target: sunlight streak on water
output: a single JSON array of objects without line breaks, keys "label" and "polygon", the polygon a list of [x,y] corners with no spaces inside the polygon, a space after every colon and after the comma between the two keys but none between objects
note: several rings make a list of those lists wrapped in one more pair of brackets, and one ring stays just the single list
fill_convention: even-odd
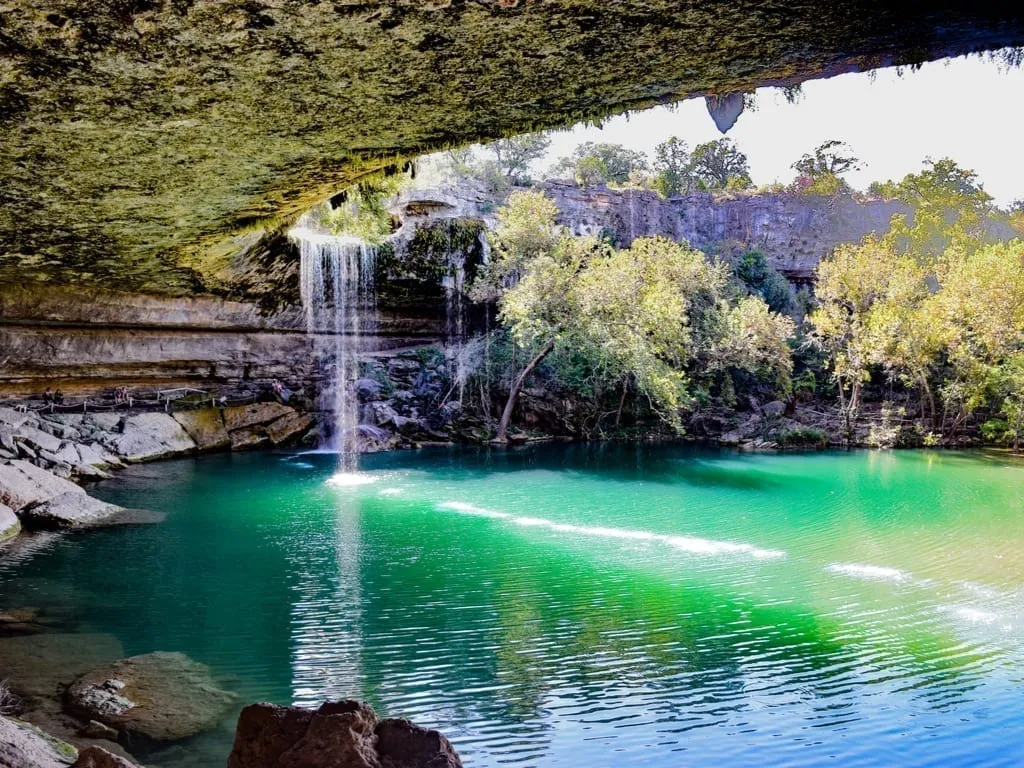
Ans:
[{"label": "sunlight streak on water", "polygon": [[714,556],[739,554],[761,559],[781,559],[786,557],[786,553],[780,550],[763,549],[749,544],[712,540],[696,537],[659,534],[647,531],[599,526],[583,526],[556,522],[548,519],[529,516],[518,516],[474,506],[465,502],[450,501],[439,504],[437,508],[477,516],[508,520],[519,526],[548,529],[555,532],[624,540],[664,543],[675,549],[692,554]]}]

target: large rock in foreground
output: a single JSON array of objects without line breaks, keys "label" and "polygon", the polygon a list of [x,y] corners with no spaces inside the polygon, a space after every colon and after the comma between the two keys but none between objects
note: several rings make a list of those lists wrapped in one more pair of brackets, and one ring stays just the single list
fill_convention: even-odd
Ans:
[{"label": "large rock in foreground", "polygon": [[440,732],[422,728],[404,719],[379,720],[368,704],[348,700],[323,704],[317,711],[258,703],[245,708],[239,718],[234,747],[228,761],[228,768],[461,768],[461,761],[449,741]]},{"label": "large rock in foreground", "polygon": [[0,765],[4,768],[65,768],[75,763],[77,751],[73,746],[52,737],[35,727],[26,723],[0,716]]},{"label": "large rock in foreground", "polygon": [[19,513],[26,526],[33,529],[60,530],[78,529],[113,525],[161,523],[165,516],[161,513],[144,510],[127,509],[83,494],[66,492],[45,501],[25,507]]},{"label": "large rock in foreground", "polygon": [[67,493],[76,494],[85,497],[85,491],[77,485],[23,460],[14,460],[0,464],[0,503],[9,506],[16,512],[29,505],[45,502],[57,496]]},{"label": "large rock in foreground", "polygon": [[139,735],[162,743],[186,738],[216,727],[235,703],[235,696],[217,687],[207,667],[180,653],[155,652],[125,659],[83,675],[70,685],[65,696],[66,707],[72,714],[100,722],[130,735]]}]

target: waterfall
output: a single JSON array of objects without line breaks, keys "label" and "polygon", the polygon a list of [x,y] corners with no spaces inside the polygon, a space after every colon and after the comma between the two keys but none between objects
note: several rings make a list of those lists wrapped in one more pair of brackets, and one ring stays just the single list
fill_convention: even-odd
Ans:
[{"label": "waterfall", "polygon": [[455,252],[451,249],[449,236],[449,245],[446,255],[446,273],[442,279],[442,286],[445,292],[446,304],[446,321],[445,326],[446,346],[446,362],[451,380],[457,389],[459,403],[463,403],[467,364],[465,357],[465,332],[466,310],[465,301],[466,253],[460,248]]},{"label": "waterfall", "polygon": [[334,416],[322,446],[338,451],[341,471],[355,471],[358,460],[358,405],[353,385],[359,374],[358,356],[363,346],[362,334],[375,321],[375,302],[374,279],[376,248],[357,238],[322,234],[300,223],[288,233],[291,240],[298,244],[300,253],[300,289],[308,333],[313,337],[314,354],[327,375],[321,394],[321,407]]}]

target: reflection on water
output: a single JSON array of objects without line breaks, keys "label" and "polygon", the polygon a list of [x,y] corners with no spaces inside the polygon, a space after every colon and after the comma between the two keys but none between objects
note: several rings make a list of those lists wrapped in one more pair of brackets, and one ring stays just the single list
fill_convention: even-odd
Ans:
[{"label": "reflection on water", "polygon": [[[244,699],[313,705],[325,699],[358,695],[385,712],[444,729],[470,766],[525,765],[563,766],[794,765],[1008,766],[1024,764],[1024,505],[1024,466],[969,454],[916,453],[748,456],[670,447],[573,445],[509,450],[440,450],[364,457],[359,482],[336,482],[329,456],[237,455],[133,468],[96,491],[112,501],[169,512],[162,526],[104,531],[52,541],[36,554],[0,564],[0,606],[33,604],[65,620],[65,630],[114,634],[128,653],[178,649],[207,664]],[[231,722],[220,730],[146,757],[156,766],[221,766],[231,745]]]}]

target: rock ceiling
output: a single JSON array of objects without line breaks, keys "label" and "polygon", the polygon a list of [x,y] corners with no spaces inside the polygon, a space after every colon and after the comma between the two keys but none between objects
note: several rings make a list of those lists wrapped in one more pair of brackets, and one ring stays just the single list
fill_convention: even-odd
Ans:
[{"label": "rock ceiling", "polygon": [[1007,3],[931,0],[907,12],[900,3],[832,0],[479,0],[304,1],[287,0],[0,0],[0,280],[49,279],[173,293],[220,290],[234,258],[307,208],[363,175],[431,149],[571,123],[697,95],[721,95],[892,63],[908,63],[1024,42],[1024,6]]}]

